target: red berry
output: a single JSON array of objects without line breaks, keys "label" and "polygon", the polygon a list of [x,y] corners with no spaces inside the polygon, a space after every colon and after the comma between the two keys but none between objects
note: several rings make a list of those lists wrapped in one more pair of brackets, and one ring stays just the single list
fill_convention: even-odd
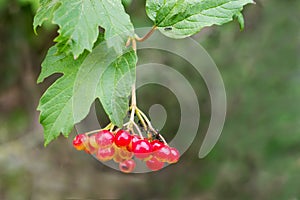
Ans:
[{"label": "red berry", "polygon": [[115,137],[115,141],[114,141],[117,146],[121,147],[125,147],[129,145],[132,139],[132,136],[128,132],[123,130],[119,130],[116,134]]},{"label": "red berry", "polygon": [[130,160],[126,160],[124,161],[119,163],[119,167],[120,171],[124,172],[125,173],[131,173],[134,169],[136,165],[135,161],[131,159]]},{"label": "red berry", "polygon": [[151,143],[153,151],[154,152],[158,150],[164,146],[166,145],[162,142],[158,140],[153,140]]},{"label": "red berry", "polygon": [[99,148],[97,152],[96,157],[101,161],[105,161],[103,162],[110,160],[114,157],[115,151],[116,150],[112,147],[108,148]]},{"label": "red berry", "polygon": [[168,161],[168,163],[174,163],[178,162],[180,155],[179,151],[175,148],[173,147],[171,147],[170,150],[170,155]]},{"label": "red berry", "polygon": [[152,152],[152,147],[150,143],[149,144],[148,140],[144,139],[143,140],[139,140],[134,143],[133,144],[132,148],[134,153],[136,157],[142,159],[146,159],[150,157]]},{"label": "red berry", "polygon": [[156,157],[152,157],[152,158],[146,161],[146,164],[149,169],[153,171],[157,171],[163,168],[164,164],[164,162],[159,161]]},{"label": "red berry", "polygon": [[75,149],[80,150],[84,150],[86,149],[86,145],[88,137],[84,134],[79,134],[74,138],[73,143],[73,145]]},{"label": "red berry", "polygon": [[170,147],[165,145],[166,146],[164,146],[155,152],[154,151],[153,156],[155,156],[159,161],[163,162],[167,162],[169,158],[169,157],[171,154]]},{"label": "red berry", "polygon": [[133,152],[133,147],[136,142],[140,140],[140,137],[136,135],[133,135],[130,143],[127,147],[127,149],[129,152]]},{"label": "red berry", "polygon": [[95,135],[95,140],[96,142],[100,148],[108,148],[112,146],[114,141],[114,136],[110,131],[106,130],[102,130],[96,134]]}]

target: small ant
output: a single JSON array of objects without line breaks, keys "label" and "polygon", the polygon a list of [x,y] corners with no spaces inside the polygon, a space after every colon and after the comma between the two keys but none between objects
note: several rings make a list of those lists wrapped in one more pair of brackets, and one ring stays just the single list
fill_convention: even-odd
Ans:
[{"label": "small ant", "polygon": [[172,27],[167,27],[163,29],[166,31],[171,31],[172,29]]}]

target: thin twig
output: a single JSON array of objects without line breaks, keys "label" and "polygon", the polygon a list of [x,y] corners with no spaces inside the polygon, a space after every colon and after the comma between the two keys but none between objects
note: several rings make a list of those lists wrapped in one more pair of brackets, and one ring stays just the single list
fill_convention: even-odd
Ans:
[{"label": "thin twig", "polygon": [[130,121],[134,121],[134,117],[136,108],[136,93],[135,82],[132,86],[132,90],[131,105],[131,112]]},{"label": "thin twig", "polygon": [[144,138],[137,124],[133,121],[132,122],[132,123],[138,132],[140,137],[142,138],[140,139],[144,139]]},{"label": "thin twig", "polygon": [[142,124],[144,129],[145,129],[145,132],[147,130],[147,126],[143,118],[138,110],[136,110],[136,114],[139,119],[140,120]]},{"label": "thin twig", "polygon": [[155,133],[155,134],[159,136],[162,141],[163,141],[165,145],[168,145],[166,141],[162,136],[162,135],[157,132],[153,127],[150,121],[147,117],[140,109],[136,108],[138,113],[140,113],[140,115],[144,118],[148,125],[149,129]]}]

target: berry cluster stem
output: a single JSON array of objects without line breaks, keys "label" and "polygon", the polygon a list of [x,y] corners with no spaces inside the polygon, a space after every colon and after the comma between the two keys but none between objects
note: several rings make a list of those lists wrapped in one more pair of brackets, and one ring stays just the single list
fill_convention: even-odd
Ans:
[{"label": "berry cluster stem", "polygon": [[[167,143],[163,137],[154,129],[150,121],[144,113],[137,107],[136,94],[136,89],[135,82],[132,86],[131,102],[130,111],[131,111],[130,116],[129,122],[125,124],[130,131],[134,132],[134,128],[137,130],[141,138],[143,138],[142,134],[139,127],[135,122],[134,120],[135,116],[136,115],[140,121],[145,131],[152,131],[150,132],[156,135],[167,145]],[[150,38],[157,28],[156,26],[153,26],[151,30],[144,36],[140,37],[136,34],[132,37],[128,38],[128,40],[126,43],[127,48],[128,46],[132,45],[133,50],[136,52],[137,50],[137,41],[139,42],[143,42],[149,38]]]},{"label": "berry cluster stem", "polygon": [[134,121],[134,117],[135,111],[137,107],[135,106],[137,106],[136,99],[136,91],[135,82],[132,86],[132,90],[131,105],[131,112],[130,121],[132,122]]},{"label": "berry cluster stem", "polygon": [[143,136],[138,126],[135,122],[134,119],[137,108],[136,97],[136,91],[135,82],[132,86],[132,90],[131,105],[131,112],[130,119],[128,124],[128,128],[133,132],[134,132],[133,129],[133,125],[134,127],[138,132],[140,137],[143,138]]},{"label": "berry cluster stem", "polygon": [[110,123],[104,128],[95,130],[88,132],[85,133],[85,135],[88,135],[86,136],[93,134],[94,134],[102,130],[113,130],[115,126],[111,123]]},{"label": "berry cluster stem", "polygon": [[140,117],[140,121],[142,119],[144,119],[148,125],[149,129],[150,130],[160,137],[160,138],[167,146],[167,143],[163,137],[157,132],[158,131],[154,129],[150,121],[147,117],[140,109],[136,108],[136,112],[138,116],[139,114],[141,118]]}]

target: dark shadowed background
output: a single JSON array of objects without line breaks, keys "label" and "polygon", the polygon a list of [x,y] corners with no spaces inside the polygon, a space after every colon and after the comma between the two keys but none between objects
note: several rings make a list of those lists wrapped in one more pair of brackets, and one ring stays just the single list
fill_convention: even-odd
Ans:
[{"label": "dark shadowed background", "polygon": [[[177,164],[168,167],[157,173],[127,175],[106,167],[91,157],[72,148],[72,139],[76,133],[71,133],[68,139],[61,137],[46,148],[43,147],[43,133],[38,121],[38,114],[36,110],[39,98],[55,77],[48,78],[43,84],[37,85],[36,80],[40,70],[40,65],[56,34],[56,27],[49,25],[38,30],[39,36],[34,35],[32,28],[32,20],[38,4],[36,0],[0,0],[0,200],[17,200],[30,199],[34,200],[85,199],[169,199],[234,200],[300,200],[300,105],[300,0],[257,0],[257,5],[248,5],[244,11],[246,25],[244,31],[240,32],[237,21],[222,26],[206,28],[194,37],[205,48],[215,61],[224,79],[228,100],[228,110],[226,122],[221,138],[211,153],[204,159],[199,159],[197,155],[203,137],[207,129],[210,116],[210,98],[204,83],[198,84],[201,78],[194,74],[192,68],[180,66],[180,62],[171,56],[161,58],[161,62],[168,65],[175,64],[180,72],[190,77],[191,83],[195,82],[201,109],[201,125],[199,129],[197,139]],[[149,86],[138,91],[138,97],[142,108],[147,110],[151,104],[159,103],[165,106],[167,110],[177,110],[175,98],[163,88]],[[151,22],[146,16],[144,9],[145,1],[136,0],[126,7],[136,27],[152,26]],[[166,134],[176,131],[179,117],[170,114],[163,131],[170,140],[173,136]]]}]

